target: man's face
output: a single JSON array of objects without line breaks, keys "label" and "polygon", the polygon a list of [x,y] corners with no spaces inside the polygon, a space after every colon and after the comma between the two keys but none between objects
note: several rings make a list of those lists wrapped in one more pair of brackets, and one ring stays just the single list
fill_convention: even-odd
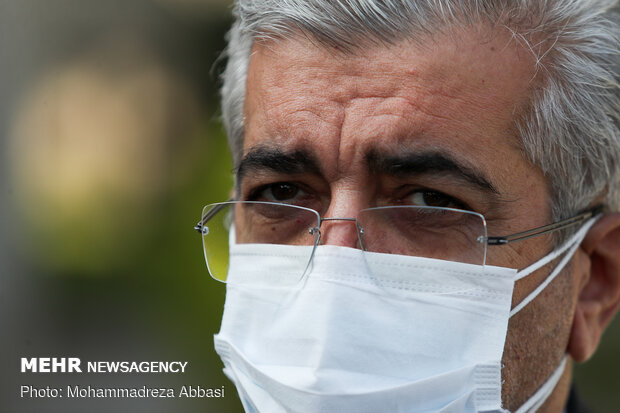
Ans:
[{"label": "man's face", "polygon": [[[355,217],[360,209],[381,205],[438,203],[442,206],[470,209],[486,216],[489,236],[512,234],[549,223],[548,188],[541,171],[524,158],[514,126],[515,119],[525,108],[535,75],[533,58],[506,35],[480,37],[466,32],[452,36],[439,37],[422,48],[409,43],[370,47],[353,55],[321,47],[307,40],[281,40],[255,45],[250,64],[246,94],[244,156],[257,151],[272,152],[274,156],[301,155],[309,160],[289,172],[255,164],[240,177],[238,200],[279,201],[297,199],[301,205],[317,209],[323,217]],[[575,303],[568,276],[551,284],[544,294],[511,319],[504,356],[504,406],[514,410],[531,395],[558,365],[565,351],[571,324],[570,316]],[[506,246],[489,246],[487,263],[521,269],[545,255],[552,247],[549,238],[540,237]],[[323,243],[355,247],[357,238],[354,226],[342,221],[324,222],[321,239]],[[369,159],[387,159],[396,161],[427,160],[409,173],[396,174],[370,163]],[[541,282],[548,272],[543,269],[516,284],[512,306],[519,302]],[[437,159],[451,167],[436,167]]]}]

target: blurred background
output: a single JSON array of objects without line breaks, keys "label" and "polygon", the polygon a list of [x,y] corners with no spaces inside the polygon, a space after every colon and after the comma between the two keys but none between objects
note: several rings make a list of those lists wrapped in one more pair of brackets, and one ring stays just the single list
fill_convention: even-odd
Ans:
[{"label": "blurred background", "polygon": [[[221,372],[222,365],[214,351],[212,337],[218,330],[224,298],[224,286],[210,279],[204,263],[199,235],[191,230],[205,204],[227,199],[232,184],[231,163],[219,117],[217,88],[225,33],[230,23],[230,0],[0,0],[0,310],[1,332],[0,412],[144,411],[153,412],[242,412],[234,387]],[[60,386],[79,384],[97,386],[134,387],[226,386],[224,399],[19,399],[20,384]],[[189,361],[185,375],[19,374],[19,357],[55,357],[79,357],[84,361],[111,360],[116,361],[173,360]],[[583,396],[598,413],[616,413],[620,405],[620,322],[616,319],[591,363],[576,368],[576,381]]]},{"label": "blurred background", "polygon": [[[216,59],[224,47],[224,35],[230,23],[230,0],[0,0],[0,22],[1,238],[0,318],[2,322],[0,412],[140,411],[157,412],[242,412],[234,387],[221,372],[222,365],[213,349],[213,334],[217,332],[224,299],[224,286],[210,279],[204,263],[199,235],[192,230],[205,204],[227,199],[232,184],[230,160],[218,114]],[[226,386],[224,399],[18,399],[20,384],[63,386],[70,384],[127,387]],[[144,360],[189,361],[184,375],[149,374],[133,375],[109,374],[19,374],[19,357],[79,357],[83,360],[140,361]]]}]

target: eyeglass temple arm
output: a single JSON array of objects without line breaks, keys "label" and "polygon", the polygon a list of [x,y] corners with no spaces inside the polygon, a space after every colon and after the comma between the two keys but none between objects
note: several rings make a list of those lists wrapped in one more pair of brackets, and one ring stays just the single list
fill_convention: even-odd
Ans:
[{"label": "eyeglass temple arm", "polygon": [[505,236],[491,237],[487,237],[487,245],[503,245],[511,243],[511,242],[523,240],[554,231],[569,227],[580,223],[603,212],[605,207],[602,204],[570,218],[547,225],[522,232]]},{"label": "eyeglass temple arm", "polygon": [[230,204],[225,203],[222,203],[214,206],[210,209],[194,227],[194,228],[197,232],[202,233],[202,229],[204,225],[207,222],[216,214],[221,210]]}]

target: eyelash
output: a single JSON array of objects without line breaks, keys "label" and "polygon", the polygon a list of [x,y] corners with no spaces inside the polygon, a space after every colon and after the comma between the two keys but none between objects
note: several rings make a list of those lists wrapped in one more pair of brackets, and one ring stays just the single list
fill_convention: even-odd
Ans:
[{"label": "eyelash", "polygon": [[448,208],[452,208],[466,210],[472,210],[472,208],[465,202],[457,198],[447,194],[441,191],[425,187],[416,187],[408,190],[405,196],[398,198],[401,200],[412,196],[417,193],[421,193],[423,197],[429,194],[433,194],[447,200],[449,204],[453,204],[453,206],[447,206]]},{"label": "eyelash", "polygon": [[297,189],[305,192],[303,185],[295,182],[282,181],[275,182],[261,185],[251,190],[245,200],[248,201],[254,201],[258,200],[265,191],[269,189],[274,189],[278,185],[288,185],[296,187]]}]

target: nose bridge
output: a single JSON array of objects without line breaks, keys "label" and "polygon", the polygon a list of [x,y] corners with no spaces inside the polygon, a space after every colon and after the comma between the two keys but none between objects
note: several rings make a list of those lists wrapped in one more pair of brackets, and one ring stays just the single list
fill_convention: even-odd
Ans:
[{"label": "nose bridge", "polygon": [[326,217],[321,220],[321,244],[358,248],[359,246],[356,219],[351,217]]},{"label": "nose bridge", "polygon": [[[335,181],[330,185],[331,193],[331,197],[329,207],[325,212],[322,219],[321,232],[321,244],[358,248],[358,239],[356,223],[356,219],[357,213],[367,205],[370,197],[373,192],[368,186],[364,187],[366,181],[355,178],[345,177]],[[362,171],[356,171],[362,174]]]}]

